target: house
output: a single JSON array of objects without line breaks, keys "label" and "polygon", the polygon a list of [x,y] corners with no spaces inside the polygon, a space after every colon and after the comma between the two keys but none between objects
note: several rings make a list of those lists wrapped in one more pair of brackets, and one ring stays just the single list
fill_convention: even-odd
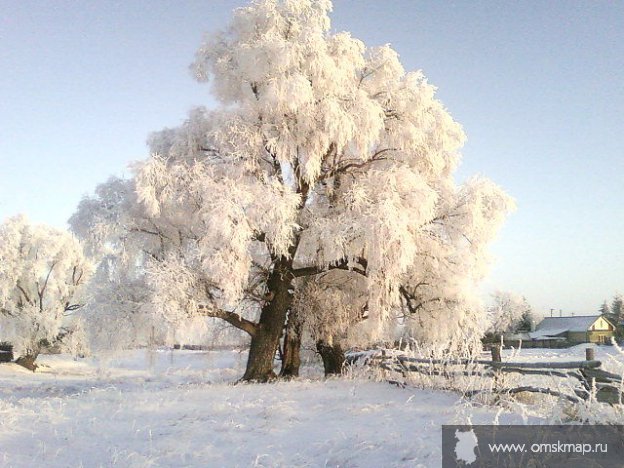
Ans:
[{"label": "house", "polygon": [[536,327],[533,323],[530,331],[510,333],[504,335],[504,342],[505,346],[532,348],[559,348],[572,346],[581,343],[611,344],[611,338],[615,336],[616,328],[612,320],[604,315],[592,315],[590,316],[550,317],[543,319]]},{"label": "house", "polygon": [[603,315],[591,315],[589,316],[551,317],[546,318],[536,327],[535,331],[529,333],[531,340],[564,340],[567,344],[572,345],[583,343],[611,344],[611,339],[615,333],[615,325]]}]

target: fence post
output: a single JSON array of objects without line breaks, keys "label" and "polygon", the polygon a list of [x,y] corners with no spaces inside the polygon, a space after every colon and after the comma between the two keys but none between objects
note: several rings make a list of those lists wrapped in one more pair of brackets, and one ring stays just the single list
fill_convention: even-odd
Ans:
[{"label": "fence post", "polygon": [[[493,382],[493,387],[496,394],[495,398],[495,402],[499,402],[499,397],[497,393],[496,393],[500,386],[501,372],[500,368],[494,367],[493,369],[494,373]],[[492,361],[493,363],[498,362],[498,363],[502,362],[501,356],[501,352],[502,346],[496,345],[491,348]]]},{"label": "fence post", "polygon": [[593,361],[595,358],[595,349],[593,348],[587,348],[585,349],[586,359],[588,361]]},{"label": "fence post", "polygon": [[382,348],[381,352],[381,356],[382,358],[380,362],[381,368],[382,379],[387,382],[387,372],[385,367],[386,361],[386,350]]},{"label": "fence post", "polygon": [[501,347],[499,346],[493,346],[491,349],[492,361],[495,362],[500,362],[502,361],[501,356]]}]

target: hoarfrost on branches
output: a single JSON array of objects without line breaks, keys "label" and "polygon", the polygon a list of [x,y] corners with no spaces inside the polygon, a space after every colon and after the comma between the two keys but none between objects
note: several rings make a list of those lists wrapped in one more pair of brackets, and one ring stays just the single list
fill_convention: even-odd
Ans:
[{"label": "hoarfrost on branches", "polygon": [[0,325],[4,333],[3,339],[9,339],[15,346],[18,353],[29,355],[36,359],[43,340],[51,342],[56,338],[63,322],[64,317],[81,308],[85,302],[84,288],[92,271],[92,264],[84,254],[82,247],[76,239],[68,233],[48,226],[32,224],[22,215],[7,219],[0,227]]},{"label": "hoarfrost on branches", "polygon": [[493,299],[493,303],[488,309],[489,327],[488,331],[492,333],[499,334],[515,331],[522,323],[524,318],[531,312],[531,308],[524,297],[514,293],[503,291],[497,291],[492,295]]}]

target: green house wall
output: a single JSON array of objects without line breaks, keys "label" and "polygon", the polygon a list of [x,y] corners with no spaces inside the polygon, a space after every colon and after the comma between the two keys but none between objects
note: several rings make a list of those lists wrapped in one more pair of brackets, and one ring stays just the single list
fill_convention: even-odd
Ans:
[{"label": "green house wall", "polygon": [[614,335],[613,331],[609,330],[603,330],[599,331],[577,332],[568,332],[567,337],[568,341],[572,343],[582,343],[586,342],[597,343],[610,343],[611,339]]},{"label": "green house wall", "polygon": [[588,342],[589,340],[588,333],[586,332],[568,332],[567,334],[567,338],[569,342],[574,343],[579,343]]}]

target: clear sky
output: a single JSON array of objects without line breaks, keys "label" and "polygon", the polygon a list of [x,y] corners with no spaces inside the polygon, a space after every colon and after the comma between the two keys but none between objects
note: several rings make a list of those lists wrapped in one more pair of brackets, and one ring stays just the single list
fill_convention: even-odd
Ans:
[{"label": "clear sky", "polygon": [[[508,221],[493,249],[497,261],[485,288],[510,290],[525,295],[538,311],[563,308],[565,314],[595,313],[601,302],[624,290],[624,1],[461,1],[335,0],[332,29],[350,31],[368,45],[392,44],[408,70],[421,69],[439,89],[439,96],[469,135],[458,180],[480,172],[503,186],[517,201],[518,209]],[[149,132],[180,123],[193,105],[214,106],[208,86],[195,83],[187,70],[204,32],[220,28],[243,1],[210,0],[44,1],[0,1],[0,219],[23,211],[33,220],[63,227],[81,198],[111,174],[128,174],[127,163],[147,156],[145,141]]]}]

